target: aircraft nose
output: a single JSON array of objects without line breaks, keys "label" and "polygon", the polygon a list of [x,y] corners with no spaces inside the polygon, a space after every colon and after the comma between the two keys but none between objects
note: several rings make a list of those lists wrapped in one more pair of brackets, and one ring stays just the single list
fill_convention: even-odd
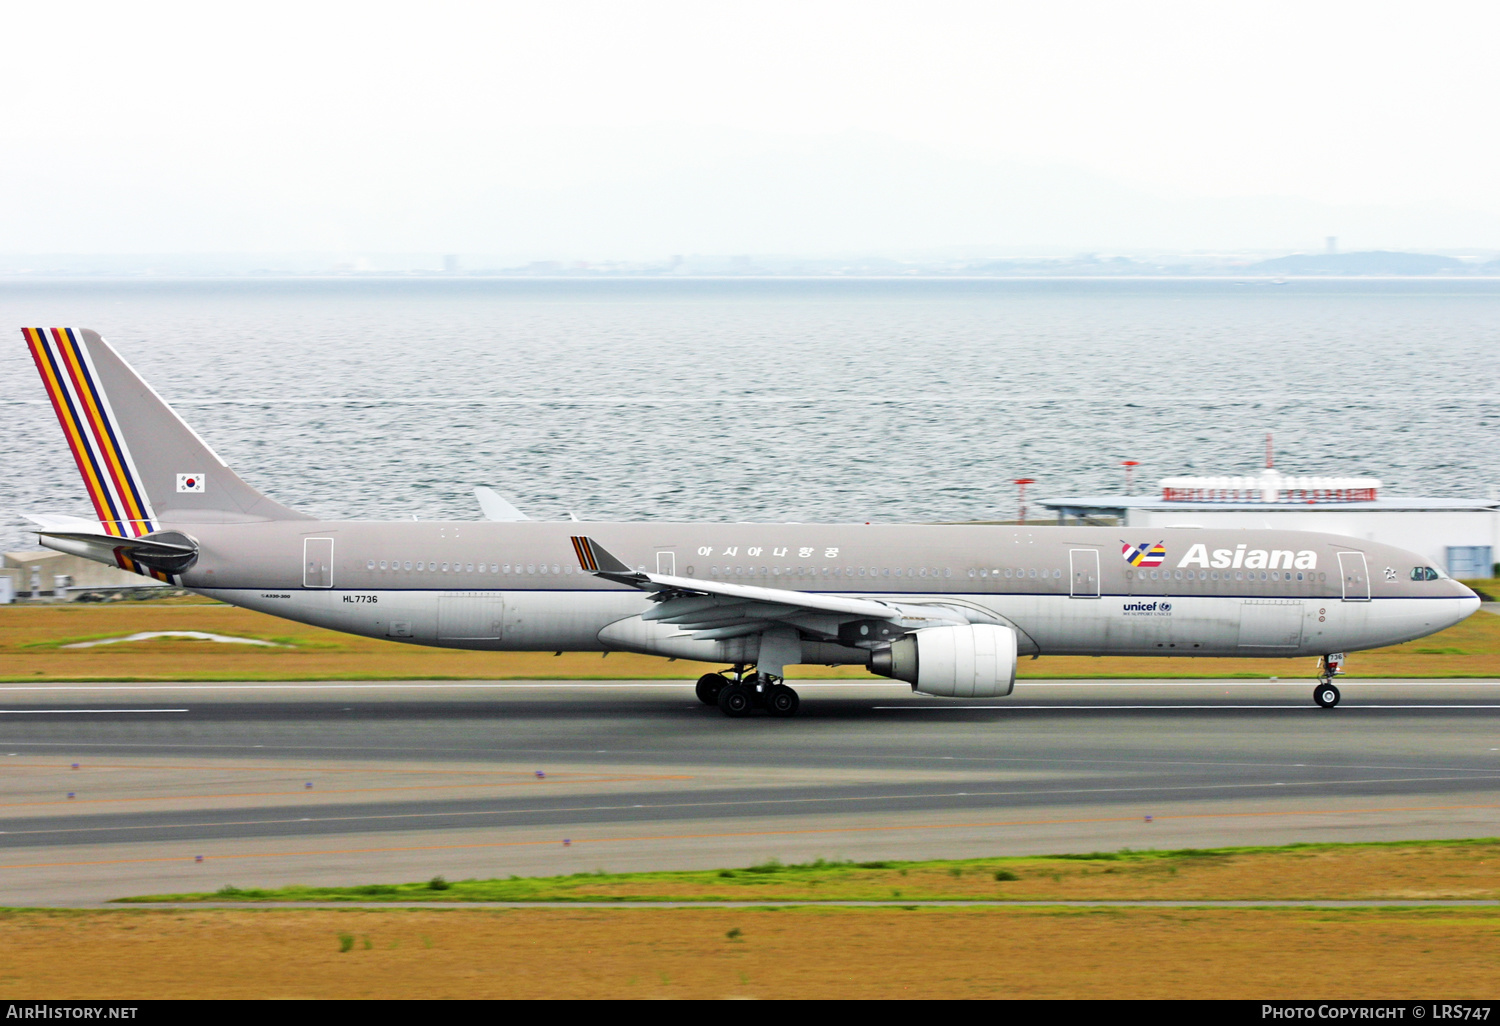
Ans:
[{"label": "aircraft nose", "polygon": [[1454,623],[1460,622],[1479,610],[1482,601],[1475,592],[1464,585],[1460,584],[1463,594],[1454,601]]}]

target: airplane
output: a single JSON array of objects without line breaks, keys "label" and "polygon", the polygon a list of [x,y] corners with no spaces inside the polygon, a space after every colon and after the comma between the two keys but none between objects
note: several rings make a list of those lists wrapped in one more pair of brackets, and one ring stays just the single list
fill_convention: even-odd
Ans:
[{"label": "airplane", "polygon": [[95,331],[68,327],[22,330],[93,504],[95,517],[31,515],[41,545],[123,568],[224,602],[328,629],[411,644],[481,650],[632,652],[728,665],[698,680],[697,698],[731,717],[795,715],[801,700],[784,676],[792,664],[859,665],[929,696],[993,699],[1012,694],[1020,657],[1059,654],[1103,656],[1319,657],[1315,703],[1334,708],[1346,652],[1414,640],[1458,623],[1480,607],[1475,593],[1413,553],[1388,545],[1330,534],[1273,530],[1046,526],[529,521],[487,488],[477,494],[492,519],[469,522],[320,520],[273,501],[238,476]]}]

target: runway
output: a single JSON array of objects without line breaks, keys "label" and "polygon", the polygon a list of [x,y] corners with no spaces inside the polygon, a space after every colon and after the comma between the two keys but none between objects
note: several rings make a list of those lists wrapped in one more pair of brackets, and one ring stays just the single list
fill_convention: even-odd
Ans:
[{"label": "runway", "polygon": [[639,869],[741,866],[764,860],[921,858],[1311,841],[1500,835],[1500,682],[1346,682],[1341,706],[1323,711],[1311,702],[1311,682],[1119,682],[1022,682],[1009,700],[949,701],[916,696],[900,684],[798,684],[805,702],[798,718],[730,720],[696,702],[689,685],[670,683],[409,683],[0,686],[0,904],[86,904],[134,894],[302,883],[353,883]]}]

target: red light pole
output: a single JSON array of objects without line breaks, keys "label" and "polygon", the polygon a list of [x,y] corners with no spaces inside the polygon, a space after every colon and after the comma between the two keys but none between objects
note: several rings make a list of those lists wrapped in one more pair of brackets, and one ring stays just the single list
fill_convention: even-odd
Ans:
[{"label": "red light pole", "polygon": [[1132,494],[1133,489],[1134,468],[1140,465],[1140,461],[1130,460],[1125,460],[1121,465],[1125,467],[1126,481],[1126,495]]},{"label": "red light pole", "polygon": [[1020,523],[1024,524],[1026,520],[1025,490],[1027,485],[1035,483],[1035,479],[1023,478],[1012,481],[1019,486]]}]

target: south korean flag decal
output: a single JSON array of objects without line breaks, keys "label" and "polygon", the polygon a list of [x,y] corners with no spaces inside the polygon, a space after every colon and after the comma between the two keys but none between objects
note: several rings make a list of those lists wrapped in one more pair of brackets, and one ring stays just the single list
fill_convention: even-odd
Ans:
[{"label": "south korean flag decal", "polygon": [[176,492],[181,493],[204,493],[206,489],[206,479],[203,473],[178,473],[176,477]]}]

